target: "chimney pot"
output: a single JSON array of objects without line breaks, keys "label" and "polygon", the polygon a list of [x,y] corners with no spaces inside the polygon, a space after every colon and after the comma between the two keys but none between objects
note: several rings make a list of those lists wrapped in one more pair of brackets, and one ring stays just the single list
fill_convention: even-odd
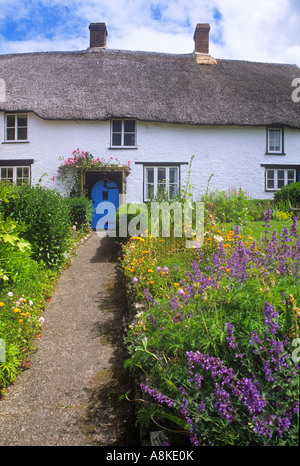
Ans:
[{"label": "chimney pot", "polygon": [[89,25],[90,35],[90,48],[98,47],[101,48],[105,48],[106,46],[106,40],[108,33],[107,34],[106,24],[104,23],[92,23]]},{"label": "chimney pot", "polygon": [[198,53],[205,54],[209,54],[209,37],[210,25],[207,23],[198,23],[196,26],[194,36],[193,38],[195,42],[195,52]]}]

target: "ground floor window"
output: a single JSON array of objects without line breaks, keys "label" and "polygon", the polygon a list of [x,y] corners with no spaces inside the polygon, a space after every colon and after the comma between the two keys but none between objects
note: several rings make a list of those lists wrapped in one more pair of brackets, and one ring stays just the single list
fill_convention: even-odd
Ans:
[{"label": "ground floor window", "polygon": [[158,198],[166,198],[166,197],[170,200],[174,200],[179,192],[179,166],[144,166],[144,200],[147,201],[154,200]]},{"label": "ground floor window", "polygon": [[8,166],[3,166],[5,167],[0,167],[0,171],[1,181],[3,181],[11,183],[15,183],[19,185],[26,183],[30,183],[30,167],[28,166],[14,166],[10,167]]},{"label": "ground floor window", "polygon": [[281,189],[283,186],[288,185],[296,181],[296,169],[278,168],[267,168],[266,171],[266,189],[267,191],[271,190],[272,191]]}]

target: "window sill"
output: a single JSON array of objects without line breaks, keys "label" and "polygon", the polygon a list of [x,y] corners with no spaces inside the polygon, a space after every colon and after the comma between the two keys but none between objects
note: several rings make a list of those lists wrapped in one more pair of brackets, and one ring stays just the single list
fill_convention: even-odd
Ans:
[{"label": "window sill", "polygon": [[28,143],[31,141],[27,140],[22,140],[18,141],[5,141],[1,143],[3,144],[19,144]]},{"label": "window sill", "polygon": [[110,150],[136,150],[139,148],[136,146],[111,146],[107,148]]},{"label": "window sill", "polygon": [[286,154],[287,153],[280,152],[266,152],[265,155],[270,155],[285,156]]}]

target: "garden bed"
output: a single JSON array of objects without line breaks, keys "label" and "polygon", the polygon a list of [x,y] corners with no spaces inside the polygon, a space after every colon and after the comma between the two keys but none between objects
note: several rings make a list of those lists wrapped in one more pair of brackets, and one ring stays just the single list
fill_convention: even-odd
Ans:
[{"label": "garden bed", "polygon": [[63,267],[68,264],[69,256],[76,247],[78,241],[89,233],[87,227],[90,221],[91,209],[89,201],[81,198],[68,199],[63,197],[56,191],[38,186],[32,187],[27,185],[19,186],[0,184],[0,396],[5,392],[5,388],[15,380],[20,371],[27,369],[31,366],[31,355],[35,348],[34,341],[39,335],[42,330],[44,320],[43,312],[51,298],[53,289]]},{"label": "garden bed", "polygon": [[[127,280],[128,300],[139,305],[139,310],[127,326],[126,345],[130,356],[126,364],[133,370],[138,382],[138,390],[135,396],[138,406],[137,420],[142,429],[164,432],[170,445],[234,445],[239,446],[262,445],[299,445],[299,360],[296,346],[299,336],[300,292],[299,288],[300,246],[297,220],[271,223],[271,211],[267,211],[263,222],[252,235],[227,228],[218,229],[214,224],[206,225],[205,242],[200,250],[185,249],[183,241],[179,238],[167,238],[135,237],[123,246],[122,267]],[[273,226],[279,227],[279,234]]]}]

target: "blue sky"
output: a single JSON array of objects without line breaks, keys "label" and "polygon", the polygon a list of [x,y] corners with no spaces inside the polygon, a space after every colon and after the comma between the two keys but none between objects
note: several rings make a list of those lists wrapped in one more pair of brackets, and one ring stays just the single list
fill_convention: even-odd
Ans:
[{"label": "blue sky", "polygon": [[210,39],[210,54],[217,58],[223,58],[256,61],[291,63],[300,64],[300,0],[117,0],[0,0],[0,54],[60,50],[85,50],[89,44],[89,34],[88,25],[92,22],[105,22],[108,30],[107,46],[112,49],[143,50],[172,53],[189,53],[193,51],[193,35],[196,24],[200,22],[207,22],[211,24]]}]

